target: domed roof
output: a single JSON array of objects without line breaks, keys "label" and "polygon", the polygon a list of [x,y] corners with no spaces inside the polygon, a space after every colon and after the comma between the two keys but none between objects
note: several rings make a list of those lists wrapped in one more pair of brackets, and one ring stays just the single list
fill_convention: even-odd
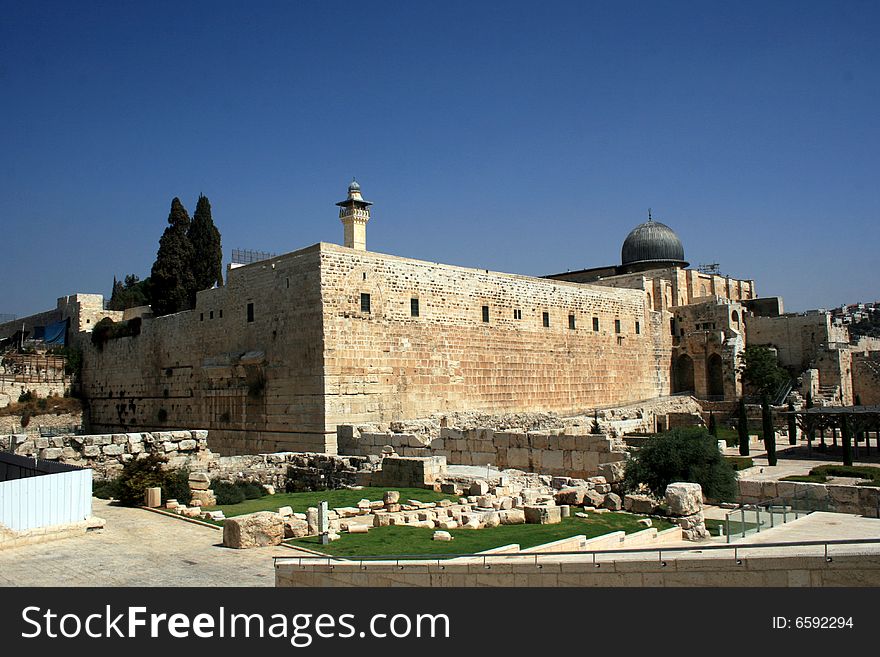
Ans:
[{"label": "domed roof", "polygon": [[348,192],[360,191],[360,186],[358,182],[353,178],[353,179],[351,183],[348,188]]},{"label": "domed roof", "polygon": [[621,261],[623,266],[649,262],[664,262],[672,264],[681,264],[685,266],[683,245],[673,230],[665,224],[650,220],[634,228],[626,238],[622,246]]}]

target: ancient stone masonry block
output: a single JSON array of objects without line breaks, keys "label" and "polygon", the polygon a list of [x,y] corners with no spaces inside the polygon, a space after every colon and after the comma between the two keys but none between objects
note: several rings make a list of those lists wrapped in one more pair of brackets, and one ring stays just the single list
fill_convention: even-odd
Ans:
[{"label": "ancient stone masonry block", "polygon": [[524,516],[526,523],[533,524],[556,524],[561,522],[561,513],[559,507],[553,506],[554,507],[546,506],[528,505],[523,507]]},{"label": "ancient stone masonry block", "polygon": [[667,505],[671,514],[682,516],[689,516],[697,513],[702,510],[703,505],[702,498],[702,490],[699,484],[687,482],[677,482],[667,486],[665,493]]},{"label": "ancient stone masonry block", "polygon": [[284,537],[284,519],[279,514],[270,512],[260,512],[225,519],[223,529],[223,546],[241,549],[279,545]]}]

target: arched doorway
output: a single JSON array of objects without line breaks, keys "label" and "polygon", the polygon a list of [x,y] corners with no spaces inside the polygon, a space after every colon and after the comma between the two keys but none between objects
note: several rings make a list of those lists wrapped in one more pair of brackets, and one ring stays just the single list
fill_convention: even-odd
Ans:
[{"label": "arched doorway", "polygon": [[695,390],[694,383],[694,366],[692,358],[686,354],[682,354],[674,360],[672,383],[673,393],[688,392],[692,392]]},{"label": "arched doorway", "polygon": [[723,374],[722,359],[720,355],[716,354],[711,354],[707,360],[707,369],[708,395],[711,397],[724,397]]}]

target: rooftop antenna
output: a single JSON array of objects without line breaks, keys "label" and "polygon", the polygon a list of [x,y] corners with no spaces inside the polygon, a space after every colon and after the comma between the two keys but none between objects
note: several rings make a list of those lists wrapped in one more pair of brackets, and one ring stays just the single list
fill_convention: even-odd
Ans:
[{"label": "rooftop antenna", "polygon": [[648,208],[648,222],[652,222],[651,208]]}]

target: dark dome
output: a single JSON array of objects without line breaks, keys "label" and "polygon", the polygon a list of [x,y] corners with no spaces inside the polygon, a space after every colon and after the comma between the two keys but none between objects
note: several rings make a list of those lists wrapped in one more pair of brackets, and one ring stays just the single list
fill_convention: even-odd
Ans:
[{"label": "dark dome", "polygon": [[681,241],[672,229],[660,222],[650,221],[639,225],[630,232],[623,243],[621,255],[623,266],[650,262],[688,265],[684,260],[684,251]]}]

